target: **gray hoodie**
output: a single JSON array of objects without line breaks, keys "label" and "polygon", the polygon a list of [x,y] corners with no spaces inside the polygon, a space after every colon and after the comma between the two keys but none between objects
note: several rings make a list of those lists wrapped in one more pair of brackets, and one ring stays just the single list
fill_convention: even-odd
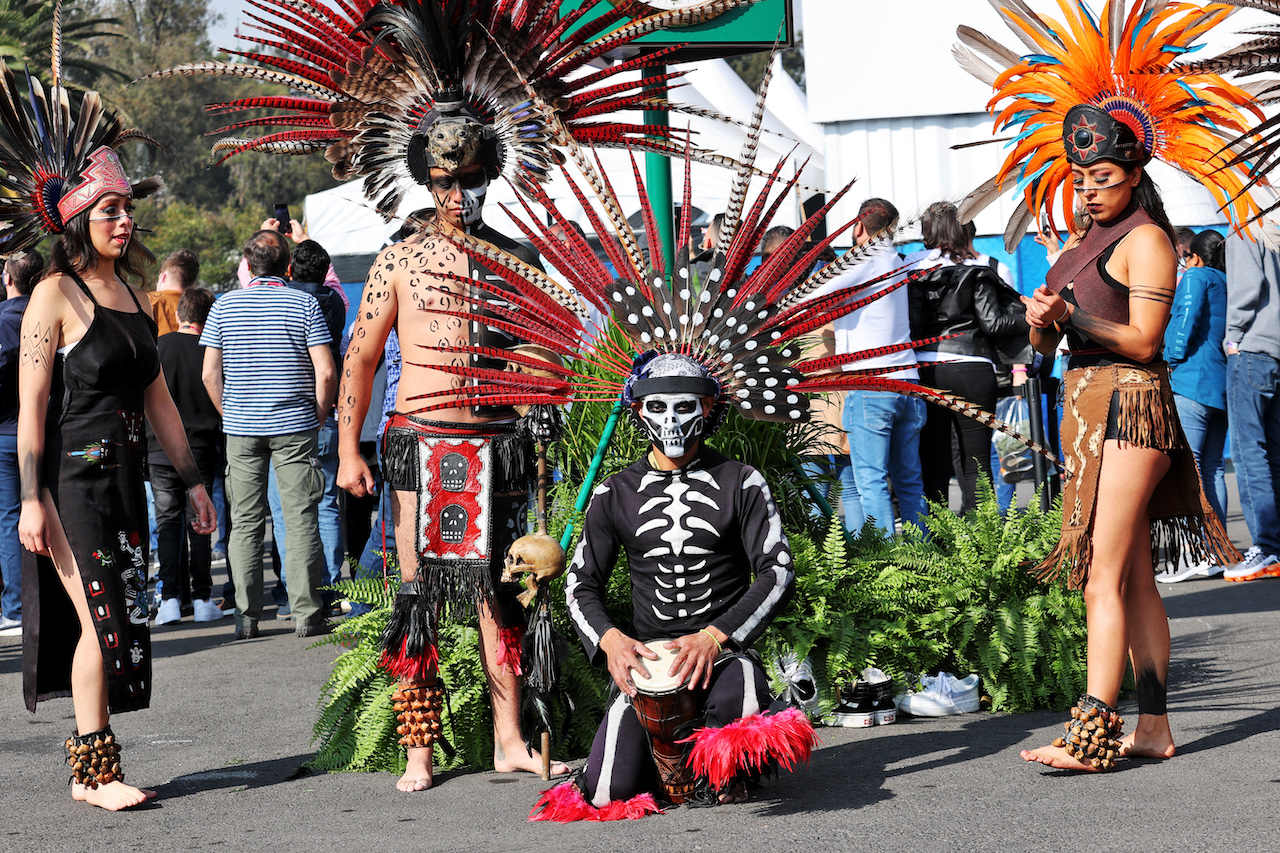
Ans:
[{"label": "gray hoodie", "polygon": [[1280,360],[1280,254],[1253,240],[1229,233],[1226,240],[1227,289],[1227,311],[1225,340],[1237,342],[1238,350],[1265,354]]}]

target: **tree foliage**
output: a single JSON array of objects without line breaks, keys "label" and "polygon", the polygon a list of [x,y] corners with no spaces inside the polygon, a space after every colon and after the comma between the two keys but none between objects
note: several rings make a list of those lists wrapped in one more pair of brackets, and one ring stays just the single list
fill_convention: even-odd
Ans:
[{"label": "tree foliage", "polygon": [[[753,91],[757,90],[770,63],[772,55],[770,51],[759,52],[727,58],[728,64]],[[803,39],[803,33],[797,33],[795,46],[780,51],[783,68],[801,88],[805,88],[805,73]]]},{"label": "tree foliage", "polygon": [[[92,43],[119,37],[117,18],[97,15],[98,7],[90,0],[63,0],[62,17],[62,48],[65,85],[72,87],[89,79],[104,77],[120,82],[128,79],[126,74],[109,64],[94,59]],[[28,67],[45,79],[51,66],[51,47],[55,0],[0,0],[0,56],[15,70]]]}]

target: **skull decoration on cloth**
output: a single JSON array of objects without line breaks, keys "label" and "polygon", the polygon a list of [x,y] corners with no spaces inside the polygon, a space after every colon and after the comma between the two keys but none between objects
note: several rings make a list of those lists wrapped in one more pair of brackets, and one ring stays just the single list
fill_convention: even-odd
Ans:
[{"label": "skull decoration on cloth", "polygon": [[419,507],[421,557],[470,560],[487,560],[492,548],[489,511],[493,460],[491,447],[479,438],[423,438],[419,454],[420,478],[426,498]]}]

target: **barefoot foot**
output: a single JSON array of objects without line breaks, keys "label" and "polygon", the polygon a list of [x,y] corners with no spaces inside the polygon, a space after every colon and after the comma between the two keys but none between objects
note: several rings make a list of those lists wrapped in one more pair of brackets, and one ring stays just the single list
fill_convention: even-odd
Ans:
[{"label": "barefoot foot", "polygon": [[[504,748],[500,744],[494,753],[494,769],[501,773],[526,772],[542,775],[542,759],[539,753],[530,751],[522,741]],[[553,760],[550,765],[550,773],[552,777],[565,775],[571,772],[571,768],[563,762]]]},{"label": "barefoot foot", "polygon": [[1048,746],[1034,750],[1024,750],[1019,754],[1026,761],[1039,763],[1059,769],[1092,772],[1098,772],[1097,769],[1068,755],[1062,747]]},{"label": "barefoot foot", "polygon": [[1120,742],[1120,755],[1128,757],[1156,759],[1161,760],[1171,758],[1175,755],[1176,748],[1170,736],[1148,735],[1140,730],[1125,735]]},{"label": "barefoot foot", "polygon": [[733,804],[746,802],[749,798],[747,787],[745,782],[739,781],[733,783],[727,788],[720,792],[718,796],[718,800],[720,804]]},{"label": "barefoot foot", "polygon": [[407,750],[408,761],[405,773],[398,781],[396,787],[400,792],[414,792],[428,790],[433,782],[432,748],[411,748]]},{"label": "barefoot foot", "polygon": [[136,806],[158,795],[155,791],[136,788],[119,781],[115,781],[92,789],[76,783],[72,783],[71,790],[73,799],[109,810],[116,811]]}]

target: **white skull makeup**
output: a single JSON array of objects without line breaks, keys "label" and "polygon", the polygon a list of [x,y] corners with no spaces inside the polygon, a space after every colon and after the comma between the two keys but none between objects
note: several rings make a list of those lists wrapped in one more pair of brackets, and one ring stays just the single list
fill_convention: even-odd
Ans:
[{"label": "white skull makeup", "polygon": [[670,458],[676,459],[684,456],[691,446],[704,432],[706,420],[704,416],[701,400],[697,395],[688,393],[656,393],[645,396],[641,401],[641,420],[650,439],[661,446],[663,453]]},{"label": "white skull makeup", "polygon": [[482,209],[487,191],[487,182],[474,189],[461,189],[462,199],[461,216],[463,223],[468,226],[475,225],[480,221]]}]

